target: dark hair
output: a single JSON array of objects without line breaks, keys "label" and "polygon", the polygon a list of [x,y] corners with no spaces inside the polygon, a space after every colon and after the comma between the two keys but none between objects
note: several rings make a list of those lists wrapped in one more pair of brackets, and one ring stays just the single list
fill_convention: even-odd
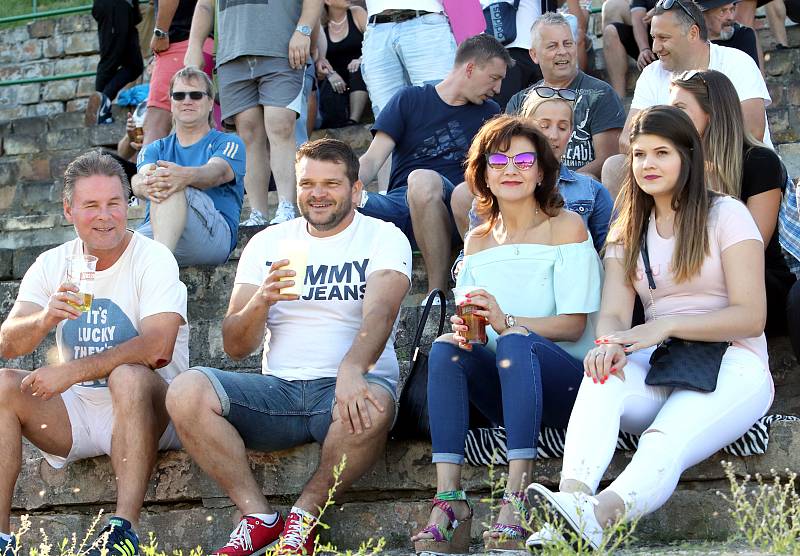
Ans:
[{"label": "dark hair", "polygon": [[638,186],[633,173],[634,142],[639,135],[655,135],[667,139],[675,148],[681,158],[681,168],[670,204],[675,212],[675,247],[671,263],[676,283],[685,282],[698,273],[710,248],[706,227],[712,198],[715,194],[706,187],[703,150],[700,138],[691,120],[682,110],[669,106],[652,106],[641,111],[633,118],[630,135],[631,148],[627,156],[627,172],[615,209],[618,215],[609,234],[609,243],[622,244],[625,253],[624,262],[627,278],[633,283],[639,257],[641,236],[646,228],[654,203],[653,197],[645,192]]},{"label": "dark hair", "polygon": [[317,139],[318,140],[309,141],[300,146],[296,154],[296,161],[298,162],[303,158],[308,158],[314,160],[332,162],[345,165],[345,172],[351,186],[357,181],[360,167],[358,158],[352,148],[346,143],[340,140],[327,138]]},{"label": "dark hair", "polygon": [[455,57],[454,65],[456,66],[465,64],[469,62],[474,62],[478,65],[482,65],[494,58],[499,58],[509,67],[514,66],[514,61],[505,48],[494,36],[483,33],[473,36],[467,39],[458,46]]},{"label": "dark hair", "polygon": [[657,3],[653,13],[653,17],[662,15],[666,13],[671,13],[675,15],[680,25],[687,34],[692,25],[698,26],[700,39],[704,41],[708,41],[708,33],[706,24],[701,9],[691,0],[675,0],[675,3],[668,10],[663,7],[662,2]]},{"label": "dark hair", "polygon": [[537,164],[543,175],[542,181],[535,189],[533,195],[542,211],[551,217],[556,215],[564,203],[557,186],[560,164],[553,153],[548,141],[536,125],[532,124],[528,119],[517,116],[501,115],[486,122],[474,137],[466,158],[465,180],[471,191],[478,199],[478,213],[487,219],[489,224],[487,231],[494,225],[499,213],[499,206],[496,197],[490,190],[486,181],[487,166],[486,155],[490,153],[508,149],[513,137],[525,137],[533,143],[537,156]]},{"label": "dark hair", "polygon": [[130,195],[130,183],[120,163],[111,156],[99,150],[92,150],[79,156],[69,163],[65,171],[62,195],[63,200],[71,205],[76,183],[79,179],[94,176],[118,177],[121,183],[124,199],[127,200]]}]

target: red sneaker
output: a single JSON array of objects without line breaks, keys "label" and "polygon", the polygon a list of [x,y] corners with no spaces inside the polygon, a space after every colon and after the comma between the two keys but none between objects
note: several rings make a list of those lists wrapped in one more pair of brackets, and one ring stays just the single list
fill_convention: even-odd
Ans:
[{"label": "red sneaker", "polygon": [[292,508],[292,510],[287,516],[284,528],[275,551],[275,556],[293,556],[298,555],[313,556],[317,537],[316,527],[317,521],[316,517],[304,511],[297,508]]},{"label": "red sneaker", "polygon": [[228,543],[221,548],[212,552],[210,556],[260,556],[275,544],[278,540],[284,527],[284,520],[278,513],[278,519],[271,527],[258,518],[250,516],[245,516],[231,534]]}]

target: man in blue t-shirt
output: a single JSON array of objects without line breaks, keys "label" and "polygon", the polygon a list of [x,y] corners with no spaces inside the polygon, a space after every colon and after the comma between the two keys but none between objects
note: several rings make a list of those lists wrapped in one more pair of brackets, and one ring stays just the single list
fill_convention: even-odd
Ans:
[{"label": "man in blue t-shirt", "polygon": [[145,221],[137,231],[169,247],[180,265],[223,264],[236,244],[239,220],[244,195],[243,180],[245,172],[245,146],[239,137],[213,130],[211,124],[214,97],[212,83],[205,73],[194,67],[187,67],[174,74],[170,86],[171,110],[175,132],[150,144],[141,151],[137,160],[138,173],[132,179],[134,195],[149,201]]},{"label": "man in blue t-shirt", "polygon": [[426,266],[429,289],[447,289],[452,241],[457,235],[450,206],[450,196],[455,186],[463,181],[463,163],[473,138],[485,121],[500,113],[500,106],[490,98],[498,93],[511,58],[501,44],[493,36],[482,34],[467,39],[457,49],[454,66],[445,79],[436,85],[412,86],[399,90],[381,111],[373,127],[374,138],[368,150],[360,159],[359,179],[365,184],[371,183],[388,157],[393,157],[388,194],[365,194],[360,207],[361,213],[394,223],[420,248]]}]

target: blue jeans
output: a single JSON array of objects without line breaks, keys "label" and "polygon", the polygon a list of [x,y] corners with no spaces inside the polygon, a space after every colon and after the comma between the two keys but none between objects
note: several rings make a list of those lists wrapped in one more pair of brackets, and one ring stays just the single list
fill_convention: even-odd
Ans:
[{"label": "blue jeans", "polygon": [[[413,248],[417,249],[407,196],[408,186],[403,185],[390,190],[385,194],[371,192],[367,193],[367,203],[359,209],[362,214],[395,224],[408,238]],[[454,245],[459,244],[463,240],[458,235],[450,203],[455,185],[447,178],[439,173],[442,183],[442,199],[449,213],[450,229],[453,231],[451,241]]]},{"label": "blue jeans", "polygon": [[[284,380],[271,375],[222,371],[214,368],[196,366],[190,369],[202,372],[210,381],[220,401],[223,416],[234,426],[248,449],[267,452],[281,450],[313,442],[323,443],[332,419],[332,411],[335,401],[336,378],[329,377],[307,380]],[[386,389],[396,401],[395,388],[383,377],[368,374],[364,376],[368,383],[378,385]]]},{"label": "blue jeans", "polygon": [[452,68],[455,56],[456,43],[447,18],[444,14],[429,14],[398,23],[369,23],[364,33],[361,71],[373,105],[373,111],[376,118],[381,110],[398,90],[409,85],[421,85],[442,80]]},{"label": "blue jeans", "polygon": [[428,404],[434,463],[463,464],[465,442],[469,424],[469,408],[470,402],[491,421],[506,428],[508,459],[536,459],[539,429],[543,425],[564,429],[567,425],[583,374],[583,364],[553,342],[534,333],[499,336],[496,354],[483,346],[475,345],[470,353],[449,342],[434,342],[429,355]]}]

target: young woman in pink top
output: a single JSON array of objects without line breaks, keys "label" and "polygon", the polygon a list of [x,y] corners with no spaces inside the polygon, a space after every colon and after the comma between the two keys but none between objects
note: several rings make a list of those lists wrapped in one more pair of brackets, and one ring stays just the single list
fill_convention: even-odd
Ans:
[{"label": "young woman in pink top", "polygon": [[[774,393],[763,332],[766,315],[763,238],[746,207],[739,200],[712,192],[706,187],[702,143],[690,119],[676,107],[656,106],[642,111],[633,122],[627,177],[621,195],[619,214],[609,233],[605,261],[605,279],[594,347],[584,359],[585,375],[570,419],[566,441],[560,492],[555,493],[536,483],[528,487],[528,498],[540,497],[564,518],[564,522],[595,548],[602,544],[604,528],[618,520],[631,520],[656,510],[669,499],[683,471],[705,459],[744,434],[770,407]],[[658,344],[669,337],[706,342],[732,342],[722,357],[716,389],[710,392],[646,385],[650,356]],[[605,489],[597,494],[599,483],[614,454],[618,430],[642,435],[639,446],[628,467]],[[543,545],[562,533],[552,527],[535,532],[528,540],[528,545]],[[646,323],[631,328],[631,315],[636,294],[644,301]],[[639,247],[646,242],[655,288],[650,289]]]}]

